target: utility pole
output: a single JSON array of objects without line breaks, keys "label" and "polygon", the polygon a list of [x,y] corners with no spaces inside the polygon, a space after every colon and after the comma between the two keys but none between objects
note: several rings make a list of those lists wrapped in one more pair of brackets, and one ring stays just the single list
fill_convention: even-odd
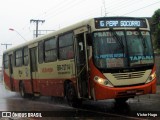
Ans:
[{"label": "utility pole", "polygon": [[0,45],[5,45],[6,46],[6,50],[8,45],[12,45],[13,44],[8,44],[4,43],[6,44],[2,44]]},{"label": "utility pole", "polygon": [[46,21],[44,20],[37,20],[32,19],[31,18],[30,23],[32,22],[35,22],[36,24],[36,37],[38,37],[38,26],[39,22],[45,23],[44,22]]}]

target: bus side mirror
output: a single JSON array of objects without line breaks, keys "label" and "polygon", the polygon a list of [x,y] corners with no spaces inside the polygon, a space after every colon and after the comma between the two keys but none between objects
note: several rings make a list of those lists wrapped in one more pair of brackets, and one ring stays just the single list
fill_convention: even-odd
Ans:
[{"label": "bus side mirror", "polygon": [[88,46],[92,46],[92,38],[91,34],[87,33],[89,34],[86,34],[86,39]]}]

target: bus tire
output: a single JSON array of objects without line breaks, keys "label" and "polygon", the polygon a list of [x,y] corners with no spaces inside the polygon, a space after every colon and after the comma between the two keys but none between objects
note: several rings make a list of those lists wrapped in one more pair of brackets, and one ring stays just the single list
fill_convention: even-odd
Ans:
[{"label": "bus tire", "polygon": [[115,98],[116,103],[124,103],[130,98],[125,97],[127,98]]},{"label": "bus tire", "polygon": [[77,97],[75,89],[72,83],[70,82],[66,85],[65,89],[66,87],[66,98],[69,105],[73,107],[79,107],[82,103],[83,102],[79,99]]},{"label": "bus tire", "polygon": [[20,90],[20,94],[22,98],[26,98],[27,96],[26,91],[25,93],[25,88],[23,82],[20,82],[19,88]]}]

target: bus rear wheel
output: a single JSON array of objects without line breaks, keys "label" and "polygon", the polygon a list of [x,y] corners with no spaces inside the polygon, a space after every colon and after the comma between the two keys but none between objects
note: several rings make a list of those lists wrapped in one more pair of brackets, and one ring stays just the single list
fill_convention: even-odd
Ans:
[{"label": "bus rear wheel", "polygon": [[78,99],[76,93],[75,89],[72,83],[71,82],[67,84],[66,89],[66,96],[68,104],[73,107],[78,107],[82,104],[82,100]]}]

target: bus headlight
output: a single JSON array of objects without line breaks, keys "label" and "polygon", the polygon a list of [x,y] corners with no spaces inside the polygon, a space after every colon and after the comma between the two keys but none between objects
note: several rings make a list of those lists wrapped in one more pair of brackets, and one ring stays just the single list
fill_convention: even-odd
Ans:
[{"label": "bus headlight", "polygon": [[108,86],[109,87],[113,87],[113,86],[109,81],[109,80],[101,78],[97,76],[95,76],[94,79],[96,82],[102,85]]},{"label": "bus headlight", "polygon": [[155,79],[156,77],[156,72],[153,72],[148,78],[146,82],[147,83],[148,83]]}]

